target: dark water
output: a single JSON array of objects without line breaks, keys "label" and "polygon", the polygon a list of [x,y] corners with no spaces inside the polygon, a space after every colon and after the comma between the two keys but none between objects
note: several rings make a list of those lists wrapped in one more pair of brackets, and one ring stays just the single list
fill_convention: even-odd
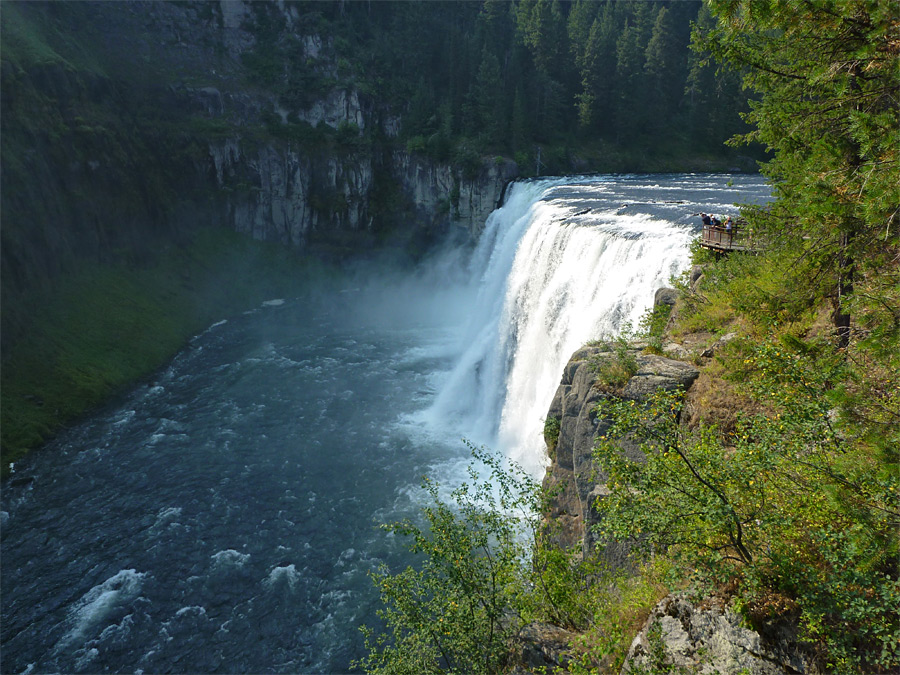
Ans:
[{"label": "dark water", "polygon": [[3,491],[2,588],[2,672],[341,672],[362,652],[358,624],[373,621],[375,597],[367,573],[382,561],[397,563],[396,545],[373,525],[408,513],[421,476],[449,458],[465,455],[463,443],[436,441],[402,416],[420,409],[430,401],[433,374],[447,367],[446,344],[457,324],[453,313],[426,311],[400,290],[372,294],[353,289],[318,299],[273,304],[210,328],[149,385],[143,386],[120,405],[79,427],[20,466]]}]

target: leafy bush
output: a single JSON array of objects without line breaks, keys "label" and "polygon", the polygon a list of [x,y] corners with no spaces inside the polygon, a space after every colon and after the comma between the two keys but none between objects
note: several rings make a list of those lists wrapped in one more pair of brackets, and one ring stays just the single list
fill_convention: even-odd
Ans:
[{"label": "leafy bush", "polygon": [[560,426],[561,422],[559,418],[550,416],[544,422],[543,434],[550,456],[553,457],[554,455],[560,432]]},{"label": "leafy bush", "polygon": [[441,502],[437,484],[429,481],[424,486],[434,503],[424,509],[427,528],[408,521],[383,526],[386,531],[411,537],[410,551],[423,556],[420,568],[410,567],[396,574],[382,567],[374,576],[385,608],[379,611],[390,633],[377,636],[363,627],[369,655],[356,664],[373,673],[423,673],[436,672],[501,673],[507,658],[507,643],[524,622],[512,611],[525,588],[522,583],[523,562],[527,557],[527,535],[535,534],[541,509],[536,483],[519,469],[513,475],[502,470],[498,459],[473,448],[473,456],[490,468],[490,480],[482,481],[472,467],[469,471],[474,485],[463,484],[452,493],[453,505]]},{"label": "leafy bush", "polygon": [[[605,517],[600,527],[603,537],[641,538],[645,545],[667,552],[685,574],[706,589],[731,585],[749,618],[759,621],[783,614],[797,617],[804,639],[822,645],[827,666],[837,672],[900,666],[900,587],[897,576],[898,546],[896,531],[900,518],[895,495],[897,480],[896,464],[886,464],[866,445],[848,440],[835,418],[830,383],[841,379],[845,362],[831,350],[773,336],[757,345],[745,344],[744,370],[734,375],[766,412],[744,416],[727,436],[709,425],[690,430],[678,423],[682,404],[678,393],[658,393],[645,407],[630,401],[606,400],[598,404],[598,415],[614,420],[608,434],[600,439],[594,457],[609,474],[610,495],[596,504]],[[646,461],[631,461],[622,455],[616,441],[626,436],[639,441]]]},{"label": "leafy bush", "polygon": [[[369,654],[354,665],[374,673],[500,673],[509,670],[512,644],[521,627],[533,621],[546,621],[571,629],[586,629],[595,624],[601,627],[574,649],[578,663],[593,665],[614,652],[621,661],[634,634],[654,603],[666,592],[656,583],[647,584],[609,572],[602,563],[549,545],[546,496],[534,480],[517,467],[504,468],[501,459],[472,447],[474,459],[488,471],[484,478],[470,466],[471,482],[453,491],[451,504],[440,500],[438,484],[427,481],[425,487],[433,502],[423,510],[425,526],[408,521],[386,525],[384,530],[410,537],[410,550],[419,556],[419,565],[396,572],[383,568],[373,575],[384,607],[379,613],[388,630],[380,635],[363,626]],[[613,638],[605,633],[618,626]]]},{"label": "leafy bush", "polygon": [[426,149],[426,141],[425,137],[421,135],[411,137],[407,142],[406,147],[408,153],[423,153]]},{"label": "leafy bush", "polygon": [[638,325],[638,331],[648,342],[647,351],[658,354],[663,354],[663,342],[665,335],[665,330],[673,308],[667,304],[660,304],[649,309],[642,317]]},{"label": "leafy bush", "polygon": [[572,675],[594,675],[598,673],[619,673],[634,637],[641,629],[653,608],[670,590],[667,580],[672,570],[670,562],[664,556],[657,556],[641,566],[637,574],[628,574],[624,572],[608,573],[597,578],[585,598],[593,611],[589,627],[573,640],[567,668]]},{"label": "leafy bush", "polygon": [[597,340],[590,344],[603,347],[606,351],[592,357],[590,361],[590,367],[596,375],[596,386],[607,391],[614,391],[623,387],[638,369],[635,349],[632,345],[632,341],[638,337],[632,330],[630,324],[625,324],[617,337]]}]

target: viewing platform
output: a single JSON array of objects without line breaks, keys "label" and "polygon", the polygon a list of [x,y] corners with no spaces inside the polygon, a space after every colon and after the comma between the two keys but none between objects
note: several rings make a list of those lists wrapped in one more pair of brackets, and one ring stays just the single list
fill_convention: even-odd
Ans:
[{"label": "viewing platform", "polygon": [[751,232],[738,228],[728,231],[722,227],[712,226],[703,226],[700,244],[703,247],[718,253],[723,253],[735,251],[744,252],[758,252],[763,249],[759,242],[754,240]]}]

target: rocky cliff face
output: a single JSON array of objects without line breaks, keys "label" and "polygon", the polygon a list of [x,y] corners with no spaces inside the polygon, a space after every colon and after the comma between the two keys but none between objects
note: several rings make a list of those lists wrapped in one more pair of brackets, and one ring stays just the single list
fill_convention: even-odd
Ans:
[{"label": "rocky cliff face", "polygon": [[445,213],[449,218],[465,227],[474,234],[480,233],[487,217],[498,206],[506,184],[517,175],[518,169],[514,162],[507,160],[486,162],[473,176],[447,165],[439,164],[399,151],[393,154],[392,164],[407,195],[421,216],[432,220],[436,214]]},{"label": "rocky cliff face", "polygon": [[[229,227],[258,239],[303,247],[312,241],[328,239],[329,233],[372,234],[385,226],[375,218],[394,219],[401,213],[411,214],[415,226],[424,230],[445,232],[452,227],[464,227],[473,237],[479,233],[487,217],[498,205],[505,186],[518,172],[513,162],[485,164],[475,176],[466,177],[461,170],[398,150],[391,153],[389,162],[367,153],[310,155],[300,150],[272,143],[247,147],[237,137],[209,144],[209,155]],[[372,206],[376,191],[383,189],[386,182],[395,193],[398,213],[376,213]]]},{"label": "rocky cliff face", "polygon": [[[680,387],[686,390],[699,375],[699,371],[690,364],[655,355],[641,353],[639,349],[628,350],[627,356],[607,346],[589,346],[576,351],[567,365],[546,417],[559,421],[559,434],[551,453],[551,463],[544,480],[544,488],[558,491],[551,516],[560,529],[555,535],[557,543],[566,547],[580,545],[585,554],[599,544],[591,527],[598,519],[593,504],[607,493],[605,482],[606,477],[593,462],[592,451],[595,439],[609,428],[611,421],[596,417],[595,406],[603,398],[613,396],[643,402],[658,388],[670,390]],[[612,387],[605,385],[599,373],[604,364],[624,357],[634,360],[638,368],[623,386]],[[624,565],[627,550],[620,544],[605,544],[604,557],[614,565]],[[640,450],[632,444],[622,443],[622,452],[634,459],[640,459]]]},{"label": "rocky cliff face", "polygon": [[498,202],[506,183],[517,175],[515,164],[490,162],[464,170],[406,152],[396,138],[402,129],[402,110],[395,111],[374,92],[364,93],[340,62],[330,36],[320,33],[308,6],[282,2],[260,3],[225,0],[219,3],[10,3],[4,11],[4,43],[2,110],[4,222],[2,256],[4,299],[21,294],[83,260],[141,259],[200,224],[223,225],[256,238],[298,247],[322,244],[348,252],[376,245],[380,241],[431,240],[456,227],[475,233]]},{"label": "rocky cliff face", "polygon": [[[206,87],[179,84],[182,107],[217,125],[223,138],[208,139],[205,144],[213,166],[217,190],[226,203],[225,217],[232,228],[261,239],[299,246],[318,240],[352,241],[352,234],[373,234],[397,225],[400,215],[413,214],[422,229],[445,230],[456,224],[476,233],[498,202],[506,183],[517,175],[515,163],[487,164],[466,176],[460,169],[405,152],[392,142],[402,128],[402,111],[395,112],[373,94],[362,94],[354,80],[343,76],[332,38],[316,32],[314,16],[305,15],[301,5],[285,3],[252,3],[239,0],[221,0],[197,21],[197,11],[167,3],[149,3],[145,18],[185,56],[178,66],[205,70]],[[316,91],[299,91],[281,81],[259,86],[260,73],[252,67],[256,60],[281,46],[287,39],[294,47],[293,61],[304,60],[304,83]],[[393,193],[390,208],[373,207],[385,191]],[[277,39],[265,25],[282,24]],[[153,46],[144,44],[150,58],[157,58]]]},{"label": "rocky cliff face", "polygon": [[622,673],[645,672],[698,673],[704,675],[781,675],[792,673],[814,675],[820,672],[812,659],[798,647],[795,628],[788,625],[771,627],[772,636],[764,635],[746,626],[739,615],[719,602],[708,602],[703,606],[699,606],[680,596],[669,596],[660,601],[631,645]]}]

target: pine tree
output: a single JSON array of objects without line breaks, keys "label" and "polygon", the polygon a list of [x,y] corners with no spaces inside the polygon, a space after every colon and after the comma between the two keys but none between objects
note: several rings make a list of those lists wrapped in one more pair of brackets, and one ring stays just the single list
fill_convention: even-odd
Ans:
[{"label": "pine tree", "polygon": [[645,128],[646,112],[645,106],[647,97],[644,82],[644,72],[645,54],[657,9],[653,3],[637,3],[632,6],[633,15],[626,20],[625,26],[616,41],[616,97],[618,101],[615,111],[616,129],[619,140],[629,145],[635,142],[639,132]]},{"label": "pine tree", "polygon": [[616,70],[616,27],[612,5],[607,4],[602,13],[592,23],[581,61],[582,91],[578,96],[579,120],[583,127],[605,134],[610,126]]},{"label": "pine tree", "polygon": [[504,111],[503,90],[500,67],[497,57],[485,47],[478,73],[470,89],[465,108],[467,131],[476,133],[482,137],[485,143],[499,144],[504,125],[503,115]]},{"label": "pine tree", "polygon": [[[882,274],[896,275],[900,245],[900,173],[898,169],[898,137],[900,110],[897,100],[900,53],[898,8],[894,2],[861,0],[807,0],[798,3],[781,0],[710,0],[709,6],[719,20],[717,28],[697,38],[707,40],[717,56],[745,70],[745,84],[760,94],[746,119],[756,128],[744,138],[765,143],[775,154],[763,171],[774,180],[777,202],[767,218],[757,217],[757,223],[768,228],[773,245],[795,247],[798,263],[792,271],[816,282],[795,285],[797,294],[808,293],[812,303],[821,292],[831,297],[834,307],[833,321],[840,345],[846,346],[849,342],[851,297],[857,281],[871,287]],[[900,309],[894,308],[885,315],[886,322],[900,323]]]},{"label": "pine tree", "polygon": [[645,98],[646,112],[655,129],[665,128],[671,121],[671,117],[678,104],[683,82],[676,32],[673,16],[667,8],[663,7],[659,10],[645,54],[644,73]]}]

